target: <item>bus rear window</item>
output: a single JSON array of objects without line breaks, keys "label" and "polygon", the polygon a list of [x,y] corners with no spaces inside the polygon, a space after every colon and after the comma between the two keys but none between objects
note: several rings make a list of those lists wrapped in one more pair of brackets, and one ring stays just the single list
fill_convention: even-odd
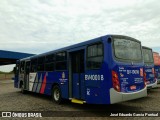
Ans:
[{"label": "bus rear window", "polygon": [[142,59],[141,44],[139,42],[127,39],[118,38],[114,38],[114,49],[115,57],[122,60],[133,61],[141,61]]},{"label": "bus rear window", "polygon": [[153,63],[153,57],[152,50],[150,49],[143,48],[143,54],[144,62],[147,63]]}]

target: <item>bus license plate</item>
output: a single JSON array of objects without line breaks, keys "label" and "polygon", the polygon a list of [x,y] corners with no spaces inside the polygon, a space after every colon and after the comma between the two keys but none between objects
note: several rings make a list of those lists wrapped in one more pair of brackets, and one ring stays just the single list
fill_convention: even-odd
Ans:
[{"label": "bus license plate", "polygon": [[136,86],[134,85],[132,86],[130,86],[131,91],[132,90],[135,90],[136,88]]}]

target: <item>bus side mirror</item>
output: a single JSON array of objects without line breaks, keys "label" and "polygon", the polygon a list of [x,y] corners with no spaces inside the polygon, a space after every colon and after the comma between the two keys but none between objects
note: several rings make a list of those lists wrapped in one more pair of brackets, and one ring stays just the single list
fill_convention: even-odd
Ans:
[{"label": "bus side mirror", "polygon": [[112,39],[110,38],[108,38],[108,43],[111,43],[112,41]]}]

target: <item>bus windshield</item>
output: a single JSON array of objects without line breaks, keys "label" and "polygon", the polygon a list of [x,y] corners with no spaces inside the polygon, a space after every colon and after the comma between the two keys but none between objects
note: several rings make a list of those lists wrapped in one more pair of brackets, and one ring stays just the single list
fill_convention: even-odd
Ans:
[{"label": "bus windshield", "polygon": [[150,49],[143,48],[143,54],[144,62],[147,63],[153,63],[153,57],[152,50]]},{"label": "bus windshield", "polygon": [[128,39],[118,38],[114,38],[114,47],[115,57],[122,60],[131,61],[141,61],[142,59],[141,44],[139,42]]}]

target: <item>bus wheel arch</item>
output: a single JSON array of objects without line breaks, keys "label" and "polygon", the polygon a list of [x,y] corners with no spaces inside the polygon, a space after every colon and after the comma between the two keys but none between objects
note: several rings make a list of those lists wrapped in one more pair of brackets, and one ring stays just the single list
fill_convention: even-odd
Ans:
[{"label": "bus wheel arch", "polygon": [[52,86],[51,92],[52,100],[54,103],[61,104],[63,100],[62,99],[62,95],[60,87],[58,83],[54,83]]}]

